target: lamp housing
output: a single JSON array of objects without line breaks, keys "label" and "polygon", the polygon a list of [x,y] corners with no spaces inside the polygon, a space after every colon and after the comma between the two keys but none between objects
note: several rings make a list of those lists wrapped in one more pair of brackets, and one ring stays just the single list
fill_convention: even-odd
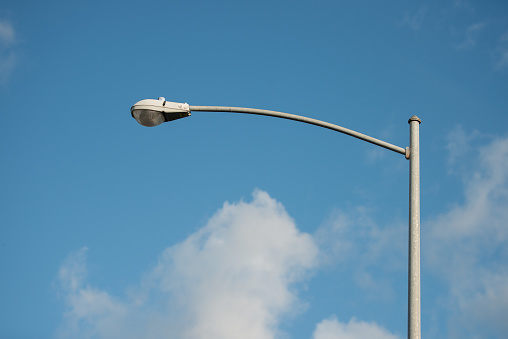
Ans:
[{"label": "lamp housing", "polygon": [[151,127],[159,125],[164,122],[171,121],[186,117],[191,115],[189,105],[186,103],[178,103],[166,101],[162,96],[158,100],[150,99],[142,100],[134,104],[131,108],[131,116],[140,124],[147,127]]}]

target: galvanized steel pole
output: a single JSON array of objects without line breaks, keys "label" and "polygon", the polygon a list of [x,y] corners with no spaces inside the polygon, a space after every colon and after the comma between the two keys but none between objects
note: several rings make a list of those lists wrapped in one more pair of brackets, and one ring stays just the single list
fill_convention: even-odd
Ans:
[{"label": "galvanized steel pole", "polygon": [[419,125],[422,121],[415,115],[409,119],[410,129],[410,150],[409,154],[410,166],[410,189],[409,224],[409,256],[408,279],[408,339],[421,339],[421,307],[420,274],[420,170],[419,147]]}]

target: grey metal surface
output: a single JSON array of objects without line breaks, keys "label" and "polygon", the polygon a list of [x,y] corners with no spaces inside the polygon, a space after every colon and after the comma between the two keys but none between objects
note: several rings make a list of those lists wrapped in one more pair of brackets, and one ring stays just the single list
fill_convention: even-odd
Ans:
[{"label": "grey metal surface", "polygon": [[267,110],[247,108],[238,107],[216,106],[190,106],[190,111],[215,112],[223,112],[240,113],[260,115],[269,116],[292,120],[298,121],[326,128],[360,139],[379,146],[401,154],[406,155],[406,149],[363,134],[340,126],[314,119],[297,115]]},{"label": "grey metal surface", "polygon": [[420,281],[420,166],[419,143],[419,125],[421,121],[418,117],[414,116],[409,119],[410,129],[410,195],[409,218],[409,255],[408,278],[408,339],[421,339],[421,304]]}]

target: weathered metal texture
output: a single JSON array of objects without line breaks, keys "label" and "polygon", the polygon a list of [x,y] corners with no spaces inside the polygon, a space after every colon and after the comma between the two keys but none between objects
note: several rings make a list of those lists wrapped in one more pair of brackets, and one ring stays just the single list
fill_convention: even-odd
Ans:
[{"label": "weathered metal texture", "polygon": [[419,125],[421,121],[418,117],[414,116],[409,119],[410,129],[410,150],[409,154],[410,168],[410,195],[409,218],[409,246],[408,289],[408,339],[421,339],[421,307],[420,272],[420,177],[419,132]]},{"label": "weathered metal texture", "polygon": [[264,115],[298,121],[334,130],[368,142],[390,150],[401,154],[406,155],[406,149],[394,145],[372,137],[366,135],[340,126],[314,119],[297,115],[267,110],[247,108],[238,107],[216,106],[190,106],[190,111],[219,112],[244,113],[247,114]]}]

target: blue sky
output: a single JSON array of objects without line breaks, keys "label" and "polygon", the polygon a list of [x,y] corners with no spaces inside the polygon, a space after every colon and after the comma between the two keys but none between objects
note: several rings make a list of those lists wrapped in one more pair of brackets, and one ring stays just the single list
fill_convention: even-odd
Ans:
[{"label": "blue sky", "polygon": [[408,162],[403,156],[329,130],[285,120],[257,116],[194,112],[191,117],[152,128],[141,127],[130,117],[130,107],[139,100],[164,96],[167,100],[198,105],[216,105],[260,108],[308,116],[356,130],[402,147],[409,146],[409,118],[416,113],[421,119],[422,336],[432,338],[501,338],[507,332],[508,296],[508,130],[508,3],[501,1],[299,1],[89,1],[85,2],[4,0],[0,5],[1,198],[0,211],[0,338],[274,338],[311,339],[406,338],[407,314]]}]

